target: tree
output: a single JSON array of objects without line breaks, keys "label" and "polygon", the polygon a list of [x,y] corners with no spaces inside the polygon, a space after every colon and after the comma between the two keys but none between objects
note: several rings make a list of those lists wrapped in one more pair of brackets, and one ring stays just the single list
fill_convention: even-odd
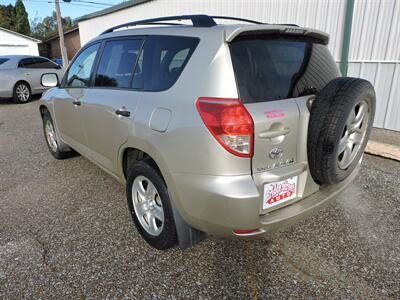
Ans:
[{"label": "tree", "polygon": [[30,35],[30,28],[29,24],[28,15],[23,4],[22,0],[17,0],[14,7],[12,4],[5,6],[0,4],[0,27],[2,27],[26,35]]},{"label": "tree", "polygon": [[[46,17],[41,20],[41,19],[36,18],[32,21],[31,26],[32,36],[38,39],[44,40],[49,37],[55,34],[57,34],[57,24],[56,15],[54,11],[53,11],[52,15]],[[62,18],[63,27],[64,31],[68,30],[69,29],[74,25],[70,17],[64,17],[66,18]]]},{"label": "tree", "polygon": [[22,1],[23,0],[17,0],[15,4],[15,16],[16,18],[15,31],[21,33],[21,34],[30,35],[30,26],[29,24],[28,15],[25,9],[25,7]]},{"label": "tree", "polygon": [[15,11],[14,6],[10,4],[11,5],[6,6],[0,5],[0,27],[2,27],[10,30],[14,30],[15,28]]}]

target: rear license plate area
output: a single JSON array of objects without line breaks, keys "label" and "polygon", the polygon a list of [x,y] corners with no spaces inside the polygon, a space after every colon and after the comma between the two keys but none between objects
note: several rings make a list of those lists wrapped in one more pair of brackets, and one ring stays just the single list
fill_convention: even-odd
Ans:
[{"label": "rear license plate area", "polygon": [[262,209],[265,210],[269,209],[275,206],[280,205],[284,203],[297,197],[298,176],[294,176],[281,181],[274,182],[268,183],[264,185],[264,189],[263,202]]}]

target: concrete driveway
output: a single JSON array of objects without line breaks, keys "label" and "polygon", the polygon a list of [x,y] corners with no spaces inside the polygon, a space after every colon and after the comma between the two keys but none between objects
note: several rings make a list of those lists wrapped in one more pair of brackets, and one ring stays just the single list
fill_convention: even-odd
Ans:
[{"label": "concrete driveway", "polygon": [[0,298],[13,299],[29,298],[54,299],[136,298],[149,299],[212,298],[216,299],[231,298],[351,298],[400,299],[400,163],[366,155],[359,177],[343,196],[315,216],[284,232],[276,234],[263,241],[235,241],[210,239],[184,252],[177,247],[163,253],[150,248],[140,237],[133,226],[127,208],[124,187],[86,159],[80,156],[62,161],[55,160],[48,152],[44,139],[36,101],[23,105],[0,101]]}]

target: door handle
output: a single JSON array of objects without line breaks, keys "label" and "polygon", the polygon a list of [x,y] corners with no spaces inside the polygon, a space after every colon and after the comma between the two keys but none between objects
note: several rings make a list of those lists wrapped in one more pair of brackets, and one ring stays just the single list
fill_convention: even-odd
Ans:
[{"label": "door handle", "polygon": [[120,116],[128,117],[130,116],[130,112],[123,108],[122,109],[118,109],[114,112],[118,115],[122,115]]},{"label": "door handle", "polygon": [[280,136],[289,134],[290,133],[290,129],[289,128],[285,128],[280,130],[275,130],[263,132],[259,134],[259,137],[264,139],[268,139]]},{"label": "door handle", "polygon": [[76,106],[80,106],[81,105],[81,101],[77,100],[73,100],[73,105]]}]

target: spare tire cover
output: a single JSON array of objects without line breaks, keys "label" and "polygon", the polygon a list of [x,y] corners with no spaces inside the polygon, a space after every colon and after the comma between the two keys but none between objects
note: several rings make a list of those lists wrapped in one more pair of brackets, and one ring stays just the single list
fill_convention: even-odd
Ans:
[{"label": "spare tire cover", "polygon": [[374,118],[375,110],[375,92],[371,83],[363,79],[347,77],[341,77],[332,80],[323,88],[314,101],[311,107],[308,131],[307,149],[309,166],[312,177],[318,184],[331,184],[340,182],[347,178],[352,172],[359,162],[369,138]]}]

